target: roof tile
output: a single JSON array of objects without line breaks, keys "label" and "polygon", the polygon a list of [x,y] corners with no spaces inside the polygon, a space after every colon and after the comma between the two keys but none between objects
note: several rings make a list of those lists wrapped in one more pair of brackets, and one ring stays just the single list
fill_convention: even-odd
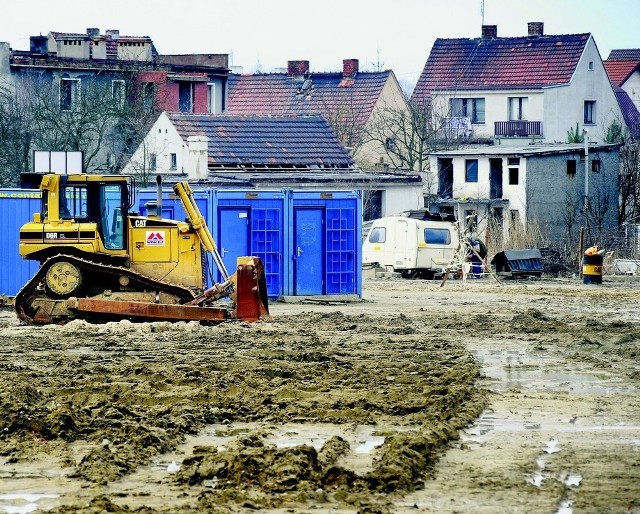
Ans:
[{"label": "roof tile", "polygon": [[208,137],[209,165],[215,167],[236,167],[255,168],[276,164],[282,167],[302,167],[347,168],[353,166],[353,160],[338,140],[333,130],[324,118],[318,116],[204,115],[200,114],[166,113],[182,138],[186,140],[189,136],[204,135]]},{"label": "roof tile", "polygon": [[433,47],[412,95],[412,100],[422,100],[427,98],[431,91],[532,88],[569,83],[591,34],[584,34],[530,37],[457,39],[437,39]]}]

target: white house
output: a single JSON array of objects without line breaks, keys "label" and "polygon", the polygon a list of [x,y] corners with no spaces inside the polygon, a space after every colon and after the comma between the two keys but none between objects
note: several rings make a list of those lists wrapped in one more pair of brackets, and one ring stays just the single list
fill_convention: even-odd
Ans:
[{"label": "white house", "polygon": [[322,116],[314,115],[305,116],[213,115],[162,112],[125,167],[122,173],[136,176],[150,183],[157,174],[165,175],[168,180],[186,179],[221,188],[278,190],[284,188],[327,191],[332,190],[363,190],[365,220],[423,207],[423,187],[420,175],[414,172],[364,171],[357,168],[353,159],[338,140],[333,129]]},{"label": "white house", "polygon": [[465,125],[470,129],[461,134],[471,140],[489,140],[497,144],[521,145],[533,142],[554,143],[567,143],[569,130],[589,128],[591,140],[602,142],[611,123],[620,119],[621,112],[592,34],[544,35],[542,22],[529,23],[528,35],[524,37],[498,37],[496,25],[485,25],[482,29],[482,37],[473,39],[437,39],[412,95],[412,100],[430,105],[435,117],[442,118],[443,128]]}]

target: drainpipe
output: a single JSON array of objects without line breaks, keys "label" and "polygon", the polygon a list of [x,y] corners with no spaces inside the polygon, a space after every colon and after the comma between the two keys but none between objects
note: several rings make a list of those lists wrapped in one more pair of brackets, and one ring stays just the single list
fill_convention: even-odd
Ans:
[{"label": "drainpipe", "polygon": [[584,171],[585,175],[584,180],[584,207],[585,217],[587,214],[588,206],[589,198],[588,200],[589,188],[588,180],[589,174],[589,166],[588,145],[589,141],[588,134],[588,129],[584,128],[583,127],[584,149],[585,156],[584,163]]}]

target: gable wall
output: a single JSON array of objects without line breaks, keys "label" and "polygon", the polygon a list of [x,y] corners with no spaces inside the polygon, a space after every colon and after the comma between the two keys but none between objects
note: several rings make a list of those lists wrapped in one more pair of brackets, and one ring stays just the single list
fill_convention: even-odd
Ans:
[{"label": "gable wall", "polygon": [[[585,126],[589,130],[589,137],[591,141],[604,142],[604,137],[609,126],[613,121],[623,119],[612,87],[593,38],[590,38],[569,85],[545,89],[544,98],[544,130],[546,142],[567,142],[567,131],[571,128],[575,129],[577,122],[580,131]],[[584,104],[585,100],[596,100],[596,107],[594,124],[584,126]],[[593,62],[593,69],[589,70],[589,62]]]},{"label": "gable wall", "polygon": [[632,75],[626,80],[622,87],[627,93],[633,101],[637,108],[640,110],[640,71],[636,69]]}]

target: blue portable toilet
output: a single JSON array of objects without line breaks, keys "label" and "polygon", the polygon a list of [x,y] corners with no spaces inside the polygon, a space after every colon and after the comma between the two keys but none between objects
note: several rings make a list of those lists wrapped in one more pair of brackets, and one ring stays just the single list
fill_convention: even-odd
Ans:
[{"label": "blue portable toilet", "polygon": [[213,216],[213,233],[226,268],[231,274],[236,268],[236,258],[242,256],[255,256],[260,258],[264,265],[268,296],[273,299],[282,296],[284,291],[284,264],[283,260],[285,236],[285,205],[286,191],[235,191],[211,190],[211,197]]},{"label": "blue portable toilet", "polygon": [[0,269],[0,294],[15,296],[22,287],[35,273],[40,265],[37,261],[23,259],[19,253],[19,233],[21,226],[31,220],[35,212],[40,212],[41,206],[41,194],[39,190],[27,189],[0,189],[0,228],[3,265]]},{"label": "blue portable toilet", "polygon": [[362,295],[361,253],[362,209],[361,195],[358,191],[310,192],[293,191],[290,193],[289,226],[293,228],[289,235],[288,260],[290,267],[288,275],[287,294],[292,296],[345,295]]}]

